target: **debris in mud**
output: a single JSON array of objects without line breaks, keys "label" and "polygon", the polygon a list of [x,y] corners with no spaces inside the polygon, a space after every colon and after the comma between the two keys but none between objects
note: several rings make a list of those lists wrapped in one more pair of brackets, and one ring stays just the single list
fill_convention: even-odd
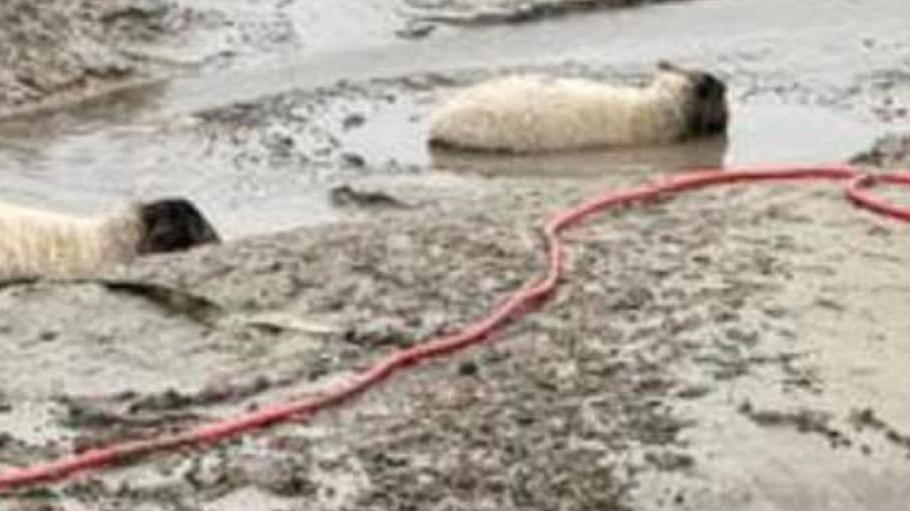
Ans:
[{"label": "debris in mud", "polygon": [[663,450],[661,451],[650,451],[645,454],[645,461],[658,470],[665,472],[672,472],[690,470],[695,464],[695,459],[689,454],[677,452],[669,450]]},{"label": "debris in mud", "polygon": [[654,301],[653,292],[646,287],[638,286],[627,287],[607,290],[610,295],[616,297],[611,300],[612,302],[608,307],[609,310],[616,312],[632,310],[639,310],[648,303]]},{"label": "debris in mud", "polygon": [[868,408],[860,410],[854,410],[849,417],[849,421],[856,429],[859,432],[869,429],[881,433],[888,442],[897,447],[905,451],[907,456],[910,457],[910,434],[905,434],[898,431],[876,415],[873,409]]},{"label": "debris in mud", "polygon": [[413,331],[400,321],[392,318],[382,320],[375,320],[367,324],[354,326],[346,331],[343,336],[345,341],[359,346],[368,347],[393,346],[400,348],[408,348],[418,341]]},{"label": "debris in mud", "polygon": [[112,24],[117,22],[126,21],[133,23],[140,22],[145,22],[148,20],[159,20],[167,14],[168,10],[168,4],[163,0],[133,0],[128,2],[122,1],[114,1],[106,2],[98,16],[101,21],[106,24]]},{"label": "debris in mud", "polygon": [[629,421],[625,426],[631,433],[632,438],[644,445],[665,446],[672,445],[678,441],[679,434],[686,428],[694,425],[693,421],[680,419],[664,404],[658,400],[624,403],[624,412]]},{"label": "debris in mud", "polygon": [[[196,322],[206,325],[210,325],[224,313],[219,305],[208,299],[171,287],[150,282],[103,278],[77,278],[61,280],[28,277],[0,281],[0,289],[19,286],[32,285],[40,283],[54,283],[62,285],[77,285],[92,284],[100,286],[112,292],[133,295],[144,299],[173,314],[186,316]],[[57,336],[53,333],[45,333],[41,336],[50,336],[47,340],[51,340]]]},{"label": "debris in mud", "polygon": [[304,375],[291,375],[274,377],[264,376],[258,376],[247,382],[233,383],[227,382],[207,386],[197,393],[186,393],[175,389],[171,389],[159,395],[147,395],[132,401],[128,406],[128,410],[132,413],[142,410],[174,410],[197,406],[213,405],[217,403],[234,402],[255,396],[277,386],[294,383],[302,379]]},{"label": "debris in mud", "polygon": [[862,165],[866,165],[883,168],[897,168],[905,166],[910,162],[910,135],[889,135],[878,140],[874,146],[870,149],[857,155],[850,159],[850,163]]},{"label": "debris in mud", "polygon": [[819,296],[815,301],[816,306],[840,313],[845,311],[845,306],[841,303],[835,299],[829,297],[823,296]]},{"label": "debris in mud", "polygon": [[311,334],[324,336],[338,334],[342,328],[329,322],[311,320],[301,317],[278,313],[261,313],[263,314],[243,315],[233,318],[233,323],[243,327],[249,327],[261,330],[275,335],[287,332]]},{"label": "debris in mud", "polygon": [[458,365],[458,374],[462,376],[471,377],[479,375],[480,370],[479,366],[477,362],[472,360],[467,360]]},{"label": "debris in mud", "polygon": [[255,458],[244,467],[247,476],[253,484],[273,495],[287,498],[294,497],[314,498],[321,487],[310,474],[311,460],[301,456],[279,455],[274,455],[268,458]]},{"label": "debris in mud", "polygon": [[57,401],[64,409],[64,413],[58,420],[60,426],[76,431],[73,439],[73,451],[77,453],[130,439],[150,436],[199,423],[208,419],[203,414],[176,412],[150,413],[139,413],[115,409],[107,404],[90,399],[61,396]]},{"label": "debris in mud", "polygon": [[[311,368],[294,371],[287,371],[277,375],[261,375],[244,382],[219,382],[208,385],[196,392],[189,392],[171,388],[159,394],[139,394],[131,392],[104,398],[61,398],[71,409],[76,410],[75,418],[84,416],[90,418],[98,411],[120,417],[127,422],[145,419],[154,420],[160,415],[148,415],[153,412],[167,414],[178,411],[220,404],[236,403],[256,396],[273,389],[290,386],[301,381],[311,381],[322,375],[322,371],[315,374]],[[88,414],[81,411],[87,410]]]},{"label": "debris in mud", "polygon": [[854,442],[842,432],[830,426],[833,416],[828,413],[806,409],[802,409],[792,412],[786,412],[771,410],[756,410],[748,400],[739,406],[738,411],[759,426],[780,428],[781,427],[790,427],[801,433],[817,434],[826,438],[832,448],[850,448]]},{"label": "debris in mud", "polygon": [[676,393],[676,397],[687,400],[694,399],[699,399],[708,395],[715,389],[708,385],[691,385],[682,389]]},{"label": "debris in mud", "polygon": [[43,445],[30,443],[23,440],[6,432],[0,432],[0,466],[6,465],[11,466],[18,466],[29,463],[34,463],[54,455],[56,449],[52,442]]},{"label": "debris in mud", "polygon": [[417,20],[424,23],[439,23],[452,25],[477,26],[500,24],[519,24],[581,11],[588,11],[601,8],[610,8],[627,7],[673,0],[480,0],[452,0],[440,2],[427,2],[423,0],[406,0],[407,5],[411,7]]},{"label": "debris in mud", "polygon": [[[70,285],[96,285],[115,293],[123,293],[141,298],[172,314],[187,317],[193,321],[201,324],[210,326],[225,313],[223,309],[216,303],[206,298],[176,288],[150,282],[135,280],[84,277],[67,279],[52,279],[40,277],[25,277],[20,278],[0,280],[0,290],[11,287],[29,286],[41,283],[47,284]],[[58,335],[54,332],[43,332],[42,339],[48,341],[53,340]]]},{"label": "debris in mud", "polygon": [[410,208],[411,206],[402,202],[398,199],[384,192],[368,191],[359,191],[353,188],[349,185],[341,185],[331,189],[330,194],[330,198],[333,204],[339,207],[345,207],[349,206],[371,208],[379,207],[382,208]]},{"label": "debris in mud", "polygon": [[132,410],[115,410],[103,404],[87,398],[74,398],[66,396],[62,396],[56,401],[64,407],[65,412],[59,421],[62,426],[75,429],[104,429],[116,427],[147,428],[154,428],[166,425],[173,425],[181,422],[201,420],[201,416],[190,414],[148,414],[136,413]]},{"label": "debris in mud", "polygon": [[432,33],[436,29],[436,25],[428,22],[417,20],[411,20],[404,25],[404,27],[395,31],[395,35],[403,39],[418,39],[426,37]]},{"label": "debris in mud", "polygon": [[366,121],[366,117],[362,114],[357,113],[353,113],[345,117],[342,122],[342,125],[345,130],[350,130],[362,126]]},{"label": "debris in mud", "polygon": [[359,154],[352,152],[345,152],[341,154],[341,159],[344,164],[351,167],[358,168],[362,168],[366,166],[366,161],[364,157]]},{"label": "debris in mud", "polygon": [[218,304],[204,297],[192,294],[186,291],[163,285],[150,282],[109,279],[91,279],[86,281],[96,283],[114,292],[119,292],[141,297],[174,314],[187,316],[195,321],[205,325],[211,325],[216,319],[224,314],[223,309]]}]

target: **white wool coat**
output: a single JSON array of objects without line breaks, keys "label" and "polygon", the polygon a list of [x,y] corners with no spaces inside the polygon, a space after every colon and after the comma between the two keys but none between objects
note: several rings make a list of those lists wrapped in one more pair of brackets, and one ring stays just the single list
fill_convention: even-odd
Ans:
[{"label": "white wool coat", "polygon": [[107,215],[94,217],[82,217],[39,210],[12,204],[0,203],[0,280],[33,277],[75,277],[93,273],[105,266],[129,260],[136,255],[143,232],[138,206],[132,205],[125,206]]},{"label": "white wool coat", "polygon": [[521,153],[617,146],[626,146],[669,142],[684,137],[687,123],[684,109],[692,89],[690,81],[678,73],[660,72],[648,87],[617,86],[586,79],[554,78],[537,75],[520,75],[496,79],[473,86],[456,93],[430,115],[430,142],[457,148]]}]

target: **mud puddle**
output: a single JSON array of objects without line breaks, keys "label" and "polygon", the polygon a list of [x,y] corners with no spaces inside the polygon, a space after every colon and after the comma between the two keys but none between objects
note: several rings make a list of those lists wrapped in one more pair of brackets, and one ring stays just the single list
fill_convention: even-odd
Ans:
[{"label": "mud puddle", "polygon": [[[367,37],[358,48],[335,47],[328,36],[300,57],[284,56],[291,64],[268,64],[268,59],[222,72],[210,72],[120,94],[114,101],[6,124],[0,149],[4,197],[58,204],[65,208],[94,209],[120,198],[170,194],[187,195],[201,203],[230,238],[340,218],[326,197],[330,187],[353,180],[422,175],[434,179],[427,169],[455,171],[458,175],[599,176],[602,172],[644,174],[687,167],[787,162],[827,162],[840,160],[864,148],[883,131],[904,126],[900,51],[910,45],[898,20],[907,4],[883,0],[862,8],[834,1],[804,6],[806,22],[789,3],[707,1],[571,16],[538,23],[465,29],[415,42],[390,43]],[[428,153],[424,141],[426,113],[451,87],[513,68],[573,73],[627,81],[648,74],[657,58],[680,58],[715,70],[730,81],[734,113],[729,138],[654,149],[580,153],[528,159]],[[306,7],[287,19],[299,27],[349,15],[354,6],[344,3],[323,12]],[[365,17],[395,16],[370,3],[357,7]],[[496,71],[462,73],[456,69],[479,69],[485,66]],[[384,75],[395,86],[375,82]],[[229,120],[211,122],[206,113]]]},{"label": "mud puddle", "polygon": [[800,105],[772,103],[752,103],[736,105],[732,108],[731,124],[725,137],[702,139],[667,146],[585,151],[526,156],[488,155],[476,153],[429,149],[425,143],[427,126],[425,114],[409,104],[397,104],[381,109],[364,124],[341,137],[342,145],[374,162],[393,162],[471,175],[495,176],[572,177],[598,177],[619,173],[650,175],[690,168],[709,168],[767,164],[802,163],[807,164],[841,162],[869,147],[891,129],[857,119],[842,111]]},{"label": "mud puddle", "polygon": [[[330,201],[329,190],[347,182],[394,187],[396,182],[421,182],[434,187],[455,185],[453,178],[494,177],[555,177],[596,178],[620,174],[644,176],[692,168],[797,162],[823,163],[840,161],[870,146],[879,134],[874,125],[855,120],[843,112],[798,106],[742,105],[734,109],[733,123],[726,138],[707,139],[663,147],[580,152],[529,157],[490,156],[444,151],[429,151],[425,143],[426,114],[434,97],[415,100],[414,93],[399,93],[393,102],[368,103],[361,98],[336,100],[335,105],[316,115],[330,142],[322,156],[303,149],[307,141],[293,141],[287,158],[274,159],[283,150],[270,141],[276,137],[295,137],[306,130],[307,121],[295,120],[264,129],[259,150],[241,149],[223,137],[207,139],[208,128],[184,127],[179,122],[171,127],[134,125],[65,135],[30,132],[26,139],[7,138],[0,157],[1,196],[78,211],[99,209],[119,199],[178,194],[190,197],[202,204],[229,238],[279,231],[297,226],[338,220],[343,214]],[[346,119],[363,119],[355,126],[343,127]],[[332,170],[339,165],[348,170]]]}]

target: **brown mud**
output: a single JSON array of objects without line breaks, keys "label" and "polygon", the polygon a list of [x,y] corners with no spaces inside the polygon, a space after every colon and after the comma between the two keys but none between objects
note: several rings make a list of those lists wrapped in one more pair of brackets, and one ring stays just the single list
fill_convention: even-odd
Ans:
[{"label": "brown mud", "polygon": [[[231,93],[215,94],[218,72],[253,76],[268,54],[336,47],[343,37],[312,21],[376,10],[377,18],[350,20],[371,44],[397,38],[413,13],[379,8],[377,3],[273,3],[245,11],[242,2],[196,2],[201,21],[146,41],[146,54],[205,68],[201,74],[91,105],[4,124],[0,144],[4,196],[91,210],[124,196],[185,193],[200,202],[230,241],[179,255],[148,257],[89,280],[5,283],[0,295],[0,470],[115,441],[158,434],[314,392],[385,354],[469,323],[545,268],[539,229],[543,217],[601,191],[636,185],[677,168],[768,162],[854,161],[875,168],[910,166],[904,106],[910,100],[906,37],[890,20],[908,12],[903,2],[876,0],[865,16],[844,16],[842,1],[819,2],[801,32],[787,32],[792,15],[773,14],[777,0],[726,6],[707,0],[611,12],[591,12],[518,26],[502,44],[506,55],[561,30],[568,46],[582,28],[606,24],[653,32],[648,44],[610,59],[549,56],[463,65],[462,50],[503,28],[446,26],[406,40],[409,48],[450,48],[448,69],[362,69],[346,80],[328,74],[309,86],[293,72],[284,87],[264,70],[261,82],[222,81]],[[566,277],[555,299],[487,344],[417,368],[337,409],[208,448],[163,454],[56,485],[0,495],[0,510],[267,510],[553,509],[747,511],[897,510],[905,508],[910,462],[907,361],[910,229],[851,207],[836,184],[716,189],[602,215],[565,235],[570,253]],[[672,48],[719,70],[731,85],[735,121],[727,137],[644,151],[597,152],[526,159],[428,152],[421,137],[427,113],[435,101],[456,86],[512,69],[537,69],[630,82],[645,80],[652,56]],[[711,52],[672,31],[662,40],[656,27],[674,17],[716,32],[721,43]],[[727,39],[710,27],[749,17],[766,21]],[[404,7],[459,15],[462,2],[410,2]],[[895,202],[910,203],[905,190],[882,189]],[[311,39],[291,35],[312,24]],[[794,52],[792,43],[825,40]],[[168,2],[164,20],[183,5]]]}]

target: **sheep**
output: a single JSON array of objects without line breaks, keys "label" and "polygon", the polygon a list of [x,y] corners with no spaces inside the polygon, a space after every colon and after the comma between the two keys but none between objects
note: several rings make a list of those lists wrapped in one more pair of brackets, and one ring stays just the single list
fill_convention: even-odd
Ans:
[{"label": "sheep", "polygon": [[458,92],[430,114],[429,143],[431,147],[479,151],[515,153],[531,153],[672,143],[687,138],[725,133],[728,120],[725,84],[713,75],[702,71],[686,69],[666,61],[659,61],[658,70],[650,85],[642,87],[622,87],[586,79],[545,77],[540,75],[514,75],[478,84]]},{"label": "sheep", "polygon": [[91,217],[55,213],[7,203],[0,203],[0,281],[26,278],[74,278],[89,275],[111,265],[125,262],[142,255],[184,250],[200,244],[220,242],[219,235],[205,217],[190,201],[179,197],[162,199],[143,203],[131,203],[115,209],[107,214]]}]

